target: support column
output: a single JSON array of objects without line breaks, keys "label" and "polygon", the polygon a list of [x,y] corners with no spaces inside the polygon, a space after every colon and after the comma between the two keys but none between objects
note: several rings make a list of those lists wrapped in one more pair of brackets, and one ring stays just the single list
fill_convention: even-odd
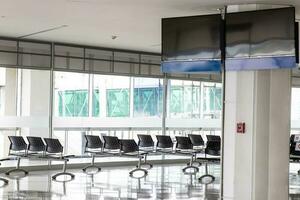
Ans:
[{"label": "support column", "polygon": [[[291,70],[271,70],[268,71],[227,72],[226,79],[225,117],[224,144],[224,169],[223,194],[225,199],[261,200],[282,199],[288,199],[289,147],[290,123],[291,87]],[[246,122],[246,130],[245,134],[237,134],[235,125],[239,122]]]}]

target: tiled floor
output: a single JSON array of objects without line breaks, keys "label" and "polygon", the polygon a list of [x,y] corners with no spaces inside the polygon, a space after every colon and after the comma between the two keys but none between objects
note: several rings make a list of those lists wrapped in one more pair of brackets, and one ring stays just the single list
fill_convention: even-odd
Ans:
[{"label": "tiled floor", "polygon": [[[217,177],[214,183],[206,186],[199,183],[198,178],[205,173],[205,167],[200,167],[200,171],[195,175],[184,175],[181,169],[186,165],[164,165],[156,166],[150,170],[147,177],[139,179],[129,177],[128,174],[132,167],[112,168],[103,168],[101,172],[93,176],[84,174],[79,170],[70,170],[76,176],[74,180],[69,182],[56,182],[51,180],[51,175],[55,174],[55,171],[47,171],[31,172],[29,176],[19,179],[9,178],[9,184],[5,187],[0,188],[0,199],[60,199],[81,200],[88,199],[95,200],[102,199],[106,200],[123,199],[199,199],[212,200],[219,199],[220,181],[220,166],[213,164],[208,166],[208,172]],[[297,174],[297,166],[291,166],[290,181],[290,200],[300,200],[300,175]]]},{"label": "tiled floor", "polygon": [[74,180],[69,182],[64,183],[51,181],[51,175],[55,173],[54,171],[50,172],[45,171],[37,172],[32,172],[29,176],[19,179],[9,179],[9,185],[0,189],[0,199],[28,199],[69,199],[73,200],[90,199],[92,200],[97,199],[158,199],[218,199],[220,168],[216,165],[210,165],[207,170],[217,177],[216,181],[208,186],[204,186],[199,183],[198,179],[205,171],[204,167],[200,167],[200,172],[196,175],[184,175],[181,170],[184,165],[165,165],[163,166],[156,166],[150,170],[148,176],[140,179],[131,178],[127,175],[132,168],[128,167],[111,169],[105,168],[99,173],[93,176],[84,174],[79,170],[71,170],[76,176]]}]

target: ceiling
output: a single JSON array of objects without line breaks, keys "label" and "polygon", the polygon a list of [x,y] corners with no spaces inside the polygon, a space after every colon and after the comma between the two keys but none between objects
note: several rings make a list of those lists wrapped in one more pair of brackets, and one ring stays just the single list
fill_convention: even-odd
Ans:
[{"label": "ceiling", "polygon": [[[298,18],[300,18],[300,0],[267,0],[263,1],[245,0],[20,0],[0,0],[0,36],[19,37],[41,32],[24,38],[71,43],[116,48],[136,50],[152,52],[160,52],[161,48],[160,28],[161,24],[161,18],[168,17],[195,15],[218,12],[216,10],[224,5],[252,3],[285,4],[295,5]],[[111,36],[117,36],[114,40]]]}]

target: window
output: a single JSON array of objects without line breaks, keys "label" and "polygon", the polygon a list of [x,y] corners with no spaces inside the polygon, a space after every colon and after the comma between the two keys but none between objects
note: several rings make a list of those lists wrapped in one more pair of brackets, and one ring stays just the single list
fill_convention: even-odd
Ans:
[{"label": "window", "polygon": [[95,75],[94,74],[94,79],[93,86],[94,84],[93,93],[93,116],[110,117],[130,117],[130,77],[120,76]]},{"label": "window", "polygon": [[89,86],[88,81],[88,76],[90,75],[78,73],[60,72],[55,72],[55,115],[61,117],[84,117],[88,116],[88,98],[88,94],[89,96],[88,89]]},{"label": "window", "polygon": [[172,80],[170,80],[169,85],[168,103],[169,113],[169,117],[180,118],[200,118],[200,104],[201,100],[200,99],[201,97],[200,82],[194,81]]},{"label": "window", "polygon": [[163,81],[162,79],[142,78],[133,78],[134,84],[134,103],[133,101],[134,107],[134,117],[155,116],[161,116],[162,110],[163,85]]},{"label": "window", "polygon": [[203,83],[203,117],[206,118],[220,118],[221,114],[222,106],[222,89],[221,84],[213,83]]}]

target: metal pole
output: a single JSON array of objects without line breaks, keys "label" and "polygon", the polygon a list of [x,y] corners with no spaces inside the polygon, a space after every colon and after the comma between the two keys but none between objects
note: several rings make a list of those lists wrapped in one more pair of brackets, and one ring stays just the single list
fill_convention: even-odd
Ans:
[{"label": "metal pole", "polygon": [[53,105],[54,91],[53,93],[54,87],[54,55],[54,43],[52,43],[51,46],[51,61],[50,78],[50,90],[49,107],[49,137],[52,138],[53,136]]},{"label": "metal pole", "polygon": [[162,135],[166,135],[166,125],[167,109],[167,94],[168,84],[168,80],[166,76],[166,74],[163,81],[163,104],[162,119]]},{"label": "metal pole", "polygon": [[225,64],[226,58],[226,18],[227,6],[223,7],[225,8],[220,9],[221,13],[222,20],[221,21],[221,54],[222,74],[222,81],[223,85],[222,92],[222,125],[221,132],[222,130],[221,137],[221,161],[220,159],[221,165],[221,177],[220,181],[221,183],[220,192],[221,200],[223,197],[223,192],[224,194],[223,188],[224,182],[223,184],[224,179],[224,175],[223,171],[224,165],[224,140],[225,120],[225,100],[226,94],[225,96],[226,80],[226,68]]}]

